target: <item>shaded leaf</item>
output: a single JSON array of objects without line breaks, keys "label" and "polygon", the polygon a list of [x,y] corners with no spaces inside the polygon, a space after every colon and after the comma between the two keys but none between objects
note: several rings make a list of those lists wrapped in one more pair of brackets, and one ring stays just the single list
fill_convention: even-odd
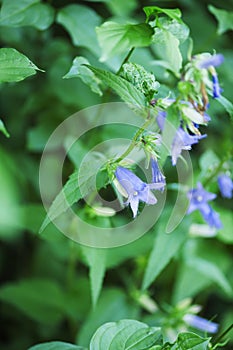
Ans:
[{"label": "shaded leaf", "polygon": [[22,1],[14,0],[3,0],[0,15],[0,25],[5,26],[15,27],[26,26],[32,26],[38,29],[43,30],[47,29],[52,23],[54,19],[54,9],[49,5],[44,3],[40,3],[40,0],[20,0]]},{"label": "shaded leaf", "polygon": [[100,80],[96,77],[94,73],[84,66],[84,64],[89,65],[89,61],[85,58],[80,56],[74,59],[73,62],[72,66],[69,71],[63,78],[67,79],[71,78],[75,78],[77,77],[81,79],[84,83],[90,87],[92,91],[100,95],[101,97],[102,93],[102,92],[99,87]]},{"label": "shaded leaf", "polygon": [[233,30],[233,12],[217,8],[212,5],[209,5],[208,8],[210,12],[214,15],[218,22],[218,28],[217,33],[220,35],[229,30]]},{"label": "shaded leaf", "polygon": [[175,347],[175,349],[184,350],[192,350],[190,349],[197,350],[206,350],[209,348],[208,346],[210,339],[211,338],[203,338],[196,334],[194,333],[188,332],[186,333],[180,333],[177,339],[176,343],[177,347]]},{"label": "shaded leaf", "polygon": [[0,51],[0,82],[17,82],[22,80],[29,76],[36,74],[36,70],[40,70],[37,66],[32,63],[27,57],[16,50],[12,48],[1,48]]},{"label": "shaded leaf", "polygon": [[233,106],[232,101],[231,103],[228,99],[221,95],[217,100],[225,109],[233,121]]},{"label": "shaded leaf", "polygon": [[53,342],[48,342],[36,345],[29,348],[28,350],[86,350],[86,348],[72,344],[58,341],[51,341]]},{"label": "shaded leaf", "polygon": [[0,118],[0,130],[8,139],[10,136],[10,135],[7,130],[2,120]]},{"label": "shaded leaf", "polygon": [[179,22],[182,22],[181,17],[181,13],[180,9],[166,9],[155,6],[146,6],[148,7],[144,7],[143,10],[145,13],[148,21],[150,18],[150,17],[154,15],[155,16],[162,13],[162,14],[166,14],[169,17]]},{"label": "shaded leaf", "polygon": [[96,36],[95,27],[99,25],[101,21],[101,19],[95,11],[85,6],[81,5],[71,4],[59,10],[57,17],[57,22],[63,26],[67,30],[71,37],[74,45],[86,47],[95,54],[99,56],[99,49],[97,40]]},{"label": "shaded leaf", "polygon": [[100,46],[102,49],[102,55],[100,60],[104,61],[111,57],[121,53],[129,51],[133,47],[142,47],[150,45],[152,40],[153,30],[151,26],[145,23],[139,24],[121,24],[113,22],[105,22],[104,24],[96,28],[96,30]]}]

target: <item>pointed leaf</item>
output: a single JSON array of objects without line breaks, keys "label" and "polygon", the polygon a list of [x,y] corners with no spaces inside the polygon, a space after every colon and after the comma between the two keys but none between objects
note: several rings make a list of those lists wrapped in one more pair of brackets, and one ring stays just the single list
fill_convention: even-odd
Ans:
[{"label": "pointed leaf", "polygon": [[217,100],[225,109],[233,121],[233,106],[232,101],[231,103],[228,99],[221,95]]},{"label": "pointed leaf", "polygon": [[129,51],[132,47],[140,47],[149,46],[152,40],[153,30],[151,26],[147,24],[143,23],[139,24],[121,24],[113,22],[105,22],[104,24],[96,28],[96,30],[100,46],[102,49],[102,55],[100,60],[104,61],[111,57],[121,53]]},{"label": "pointed leaf", "polygon": [[40,0],[20,0],[22,1],[14,0],[3,0],[0,15],[0,26],[20,27],[21,26],[32,26],[38,29],[43,30],[47,29],[52,23],[54,18],[54,9],[49,5],[44,3],[40,3]]},{"label": "pointed leaf", "polygon": [[0,118],[0,130],[8,139],[10,136],[10,135],[7,130],[2,120]]},{"label": "pointed leaf", "polygon": [[208,345],[210,341],[210,338],[203,338],[196,334],[194,333],[189,332],[185,333],[180,333],[176,342],[177,346],[177,349],[184,350],[206,350],[209,348]]},{"label": "pointed leaf", "polygon": [[218,22],[218,28],[217,33],[220,35],[229,30],[233,30],[233,12],[217,8],[212,5],[209,5],[208,8],[210,12],[214,15]]},{"label": "pointed leaf", "polygon": [[63,78],[67,79],[71,78],[75,78],[77,77],[81,79],[84,83],[90,87],[92,91],[100,95],[101,97],[102,93],[102,92],[99,87],[100,80],[96,77],[94,73],[84,66],[84,64],[89,65],[89,61],[85,58],[81,56],[74,58],[72,66],[69,71]]},{"label": "pointed leaf", "polygon": [[29,76],[36,74],[36,70],[41,70],[31,62],[27,57],[16,50],[12,48],[1,48],[0,51],[0,82],[17,82],[22,80]]}]

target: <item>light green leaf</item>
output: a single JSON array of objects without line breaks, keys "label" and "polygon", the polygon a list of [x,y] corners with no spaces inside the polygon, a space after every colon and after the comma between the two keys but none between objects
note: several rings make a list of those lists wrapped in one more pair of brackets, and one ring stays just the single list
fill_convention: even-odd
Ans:
[{"label": "light green leaf", "polygon": [[180,333],[176,342],[177,348],[177,349],[188,350],[206,350],[209,348],[208,345],[210,341],[210,338],[203,338],[196,334],[194,333],[189,332],[185,333]]},{"label": "light green leaf", "polygon": [[86,348],[72,344],[58,341],[54,341],[50,342],[42,343],[31,347],[27,350],[86,350]]},{"label": "light green leaf", "polygon": [[29,76],[36,74],[36,70],[40,70],[37,66],[32,63],[27,57],[16,50],[12,48],[1,48],[0,51],[0,82],[17,82],[22,80]]},{"label": "light green leaf", "polygon": [[125,350],[133,350],[146,349],[150,347],[155,344],[161,334],[161,329],[154,327],[149,327],[145,324],[141,322],[134,320],[121,320],[117,322],[110,322],[105,324],[98,329],[93,336],[91,340],[90,346],[90,350],[116,350],[120,349]]},{"label": "light green leaf", "polygon": [[123,17],[129,17],[132,12],[136,9],[138,5],[137,0],[126,0],[128,1],[122,0],[105,0],[107,6],[113,15],[114,16]]},{"label": "light green leaf", "polygon": [[97,189],[98,190],[106,185],[109,181],[105,173],[102,173],[97,179],[97,184],[96,181],[96,176],[99,171],[101,166],[103,163],[103,158],[98,157],[93,151],[83,164],[81,173],[81,175],[79,171],[75,171],[70,177],[61,191],[54,200],[40,229],[40,232],[42,232],[48,224],[59,216],[67,210],[73,204],[85,196],[89,193]]},{"label": "light green leaf", "polygon": [[179,47],[180,43],[178,39],[169,31],[162,28],[156,28],[155,33],[153,37],[153,44],[154,42],[153,48],[158,56],[166,62],[171,71],[172,71],[178,76],[180,70],[182,66],[182,56]]},{"label": "light green leaf", "polygon": [[89,274],[91,286],[92,303],[95,306],[101,291],[102,286],[106,268],[106,262],[107,250],[105,249],[101,249],[90,247],[81,246],[82,251],[84,254],[90,269]]},{"label": "light green leaf", "polygon": [[187,236],[186,232],[187,232],[185,221],[175,230],[172,233],[168,234],[165,233],[165,228],[167,221],[167,219],[163,224],[159,226],[156,237],[154,243],[153,249],[150,255],[148,263],[143,280],[142,288],[144,289],[148,288],[170,261],[179,250],[185,241]]},{"label": "light green leaf", "polygon": [[105,61],[109,58],[123,52],[128,52],[131,48],[136,47],[140,47],[149,46],[152,40],[153,30],[151,26],[147,24],[143,23],[139,24],[121,24],[113,22],[105,22],[104,24],[96,28],[97,35],[102,52],[101,61]]},{"label": "light green leaf", "polygon": [[2,120],[0,118],[0,130],[8,139],[10,136],[10,135],[7,130]]},{"label": "light green leaf", "polygon": [[218,28],[217,33],[220,35],[229,30],[233,30],[233,12],[217,8],[212,5],[209,5],[208,8],[210,12],[214,15],[218,22]]},{"label": "light green leaf", "polygon": [[62,317],[65,312],[65,296],[59,287],[54,281],[48,280],[36,279],[31,280],[23,280],[19,282],[10,283],[2,286],[0,289],[0,300],[11,304],[26,314],[26,315],[34,320],[41,322],[45,324],[55,324],[60,321],[61,321]]},{"label": "light green leaf", "polygon": [[100,80],[96,77],[94,73],[84,66],[84,64],[89,65],[89,61],[85,58],[80,56],[74,59],[73,62],[72,66],[69,71],[63,78],[68,79],[77,77],[81,79],[84,83],[90,87],[92,91],[100,95],[101,97],[102,93],[102,92],[99,87]]},{"label": "light green leaf", "polygon": [[232,120],[233,120],[233,106],[232,101],[231,103],[228,99],[221,95],[220,97],[216,99],[225,109],[228,113]]},{"label": "light green leaf", "polygon": [[219,165],[220,161],[220,160],[216,154],[210,149],[209,149],[203,153],[199,159],[199,163],[202,173],[205,174],[209,171],[213,170],[214,169]]},{"label": "light green leaf", "polygon": [[75,46],[82,46],[87,48],[96,55],[99,56],[100,51],[97,40],[95,29],[96,26],[100,25],[101,19],[97,13],[92,9],[82,5],[71,4],[59,10],[57,17],[57,22],[63,26],[67,30],[70,35]]},{"label": "light green leaf", "polygon": [[160,26],[164,29],[168,31],[172,34],[178,39],[180,43],[183,43],[189,36],[189,29],[187,25],[185,23],[181,22],[181,23],[174,19],[173,20],[165,18],[162,18],[158,21],[160,22]]},{"label": "light green leaf", "polygon": [[5,26],[15,27],[26,26],[32,26],[40,30],[44,30],[48,28],[52,23],[54,19],[54,9],[49,5],[44,3],[40,3],[40,0],[20,0],[22,1],[14,0],[2,0],[2,6],[0,14],[0,25]]},{"label": "light green leaf", "polygon": [[181,13],[180,9],[176,8],[177,9],[166,9],[155,6],[146,6],[148,7],[144,7],[143,10],[145,13],[148,21],[152,15],[156,16],[157,15],[163,13],[161,14],[165,14],[169,17],[181,23],[182,22],[181,17]]},{"label": "light green leaf", "polygon": [[142,114],[146,114],[145,109],[146,99],[144,95],[134,87],[131,83],[117,75],[108,71],[107,71],[97,68],[91,66],[87,66],[91,71],[95,73],[97,77],[101,79],[103,83],[104,83],[111,88],[120,96],[122,100],[132,107],[134,109],[136,109],[142,112]]}]

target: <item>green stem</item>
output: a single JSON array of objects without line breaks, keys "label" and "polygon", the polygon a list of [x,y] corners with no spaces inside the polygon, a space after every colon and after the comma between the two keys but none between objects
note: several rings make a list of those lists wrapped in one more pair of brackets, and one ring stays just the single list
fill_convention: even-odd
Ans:
[{"label": "green stem", "polygon": [[225,335],[231,331],[232,328],[233,330],[233,323],[221,334],[220,335],[216,340],[215,340],[213,345],[217,345],[220,341],[222,339],[226,336]]},{"label": "green stem", "polygon": [[123,61],[119,69],[116,73],[116,75],[119,75],[121,72],[123,68],[123,66],[129,59],[133,52],[135,48],[136,47],[132,47],[131,49]]},{"label": "green stem", "polygon": [[147,119],[143,125],[138,130],[132,140],[130,144],[123,154],[118,158],[117,159],[115,162],[119,162],[118,163],[129,155],[136,145],[139,137],[145,130],[150,123],[151,123],[151,119]]}]

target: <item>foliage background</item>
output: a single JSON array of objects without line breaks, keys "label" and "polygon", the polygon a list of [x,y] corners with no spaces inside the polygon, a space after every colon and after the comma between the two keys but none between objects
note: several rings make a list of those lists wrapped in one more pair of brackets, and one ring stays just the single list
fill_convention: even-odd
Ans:
[{"label": "foliage background", "polygon": [[[98,60],[100,52],[96,39],[86,32],[80,44],[74,42],[65,28],[59,22],[59,12],[63,7],[73,3],[84,5],[95,12],[96,25],[112,17],[121,22],[131,18],[142,22],[144,18],[141,7],[149,5],[182,9],[184,22],[189,26],[194,43],[194,53],[217,51],[223,53],[226,62],[218,69],[225,96],[231,100],[233,77],[232,73],[233,55],[231,50],[232,32],[217,35],[217,21],[207,9],[208,3],[232,11],[232,1],[225,1],[220,4],[216,1],[136,1],[108,0],[101,2],[52,0],[43,2],[55,8],[55,19],[47,29],[41,30],[32,26],[0,27],[0,41],[2,47],[13,47],[24,54],[45,72],[41,72],[18,83],[0,84],[1,116],[11,136],[7,138],[1,133],[0,158],[0,227],[1,281],[0,295],[1,303],[1,348],[11,350],[23,350],[37,343],[52,340],[60,340],[87,346],[91,336],[98,327],[105,322],[126,318],[134,318],[152,324],[160,323],[160,313],[151,314],[141,307],[137,293],[140,287],[149,254],[154,244],[154,236],[159,234],[166,220],[166,214],[161,218],[158,226],[139,241],[121,248],[117,248],[106,254],[104,266],[101,259],[98,271],[94,271],[88,251],[67,239],[50,224],[40,237],[38,232],[45,215],[39,194],[38,175],[40,158],[47,139],[52,131],[66,118],[79,110],[102,102],[101,97],[95,94],[78,79],[61,79],[70,69],[73,58],[79,55],[87,57],[94,66],[104,66]],[[233,299],[228,287],[233,287],[232,246],[232,202],[219,198],[215,207],[220,213],[224,227],[214,239],[189,238],[182,250],[175,253],[170,262],[149,288],[149,295],[161,305],[173,304],[186,297],[194,297],[194,302],[204,306],[201,315],[208,319],[214,318],[224,330],[233,320]],[[230,151],[232,131],[228,117],[219,104],[213,100],[210,113],[212,120],[208,128],[208,138],[192,151],[194,169],[200,172],[200,154],[206,155],[203,161],[206,166],[210,149],[220,158]],[[164,69],[150,64],[152,53],[146,49],[140,48],[133,54],[132,59],[154,72],[158,80],[172,89],[176,81]],[[194,263],[188,266],[186,258],[189,254],[214,264],[218,271],[204,273],[196,268]],[[115,71],[119,68],[122,57],[107,61],[106,67]],[[94,310],[90,300],[98,296],[105,268],[104,286]],[[56,164],[50,163],[48,167],[52,187]],[[67,160],[64,177],[70,174],[75,164]],[[80,27],[85,25],[85,11],[80,17]],[[173,233],[178,235],[187,232],[186,226]],[[111,95],[111,101],[116,100],[117,96]],[[89,272],[93,282],[90,287]]]}]

